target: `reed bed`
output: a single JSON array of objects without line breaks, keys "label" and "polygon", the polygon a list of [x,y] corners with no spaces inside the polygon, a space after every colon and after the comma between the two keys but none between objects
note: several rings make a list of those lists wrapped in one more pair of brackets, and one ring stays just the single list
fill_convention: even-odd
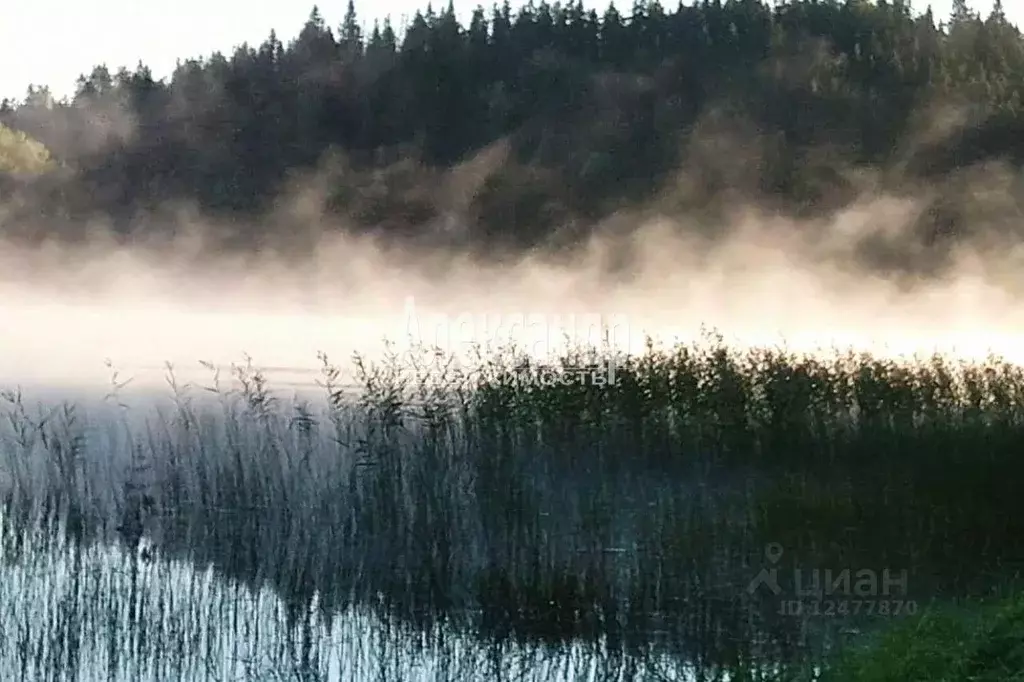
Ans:
[{"label": "reed bed", "polygon": [[[316,625],[329,634],[359,613],[407,633],[445,632],[491,647],[600,647],[606,661],[652,661],[664,655],[703,674],[809,660],[836,644],[836,629],[777,614],[772,597],[744,589],[763,566],[766,542],[784,546],[787,566],[908,570],[911,597],[925,601],[982,592],[1014,583],[1024,556],[1020,494],[1024,370],[994,357],[977,364],[937,357],[890,360],[840,350],[800,356],[780,347],[737,351],[712,333],[699,343],[649,349],[640,357],[617,357],[613,385],[579,380],[582,371],[606,372],[609,350],[575,350],[545,370],[509,349],[481,356],[471,370],[430,349],[353,364],[360,391],[346,391],[340,369],[321,355],[321,401],[288,400],[272,391],[260,369],[244,362],[204,387],[179,386],[169,370],[170,402],[143,413],[125,406],[127,390],[115,375],[105,408],[77,405],[32,409],[17,392],[6,393],[7,419],[2,432],[5,571],[23,570],[29,554],[43,552],[51,565],[119,546],[132,565],[192,567],[191,585],[214,570],[220,592],[199,602],[258,604],[238,622],[254,623],[270,589],[281,609],[272,641]],[[113,608],[46,587],[38,597],[55,608],[69,599],[79,620]],[[557,382],[524,381],[525,374],[556,371],[575,378]],[[180,594],[164,575],[145,594]],[[83,594],[131,593],[93,580]],[[170,618],[171,606],[157,606],[147,628]],[[89,573],[72,565],[53,574]]]}]

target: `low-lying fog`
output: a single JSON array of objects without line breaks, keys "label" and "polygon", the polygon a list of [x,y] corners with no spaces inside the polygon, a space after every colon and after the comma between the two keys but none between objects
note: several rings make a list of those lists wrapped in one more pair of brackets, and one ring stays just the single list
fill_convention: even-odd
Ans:
[{"label": "low-lying fog", "polygon": [[539,356],[558,351],[566,336],[578,344],[599,345],[606,340],[623,350],[642,351],[647,334],[662,342],[699,339],[701,326],[716,328],[734,345],[784,343],[797,351],[851,347],[884,354],[929,354],[936,350],[978,360],[993,351],[1015,361],[1024,360],[1024,300],[1014,294],[1015,253],[1005,252],[998,260],[965,250],[950,275],[935,280],[897,281],[847,264],[852,232],[876,229],[872,222],[900,220],[893,201],[877,200],[838,215],[822,230],[830,239],[800,240],[798,226],[749,211],[738,217],[729,240],[713,245],[682,236],[677,224],[650,221],[627,238],[596,237],[586,254],[559,262],[533,257],[499,266],[481,266],[464,257],[432,258],[383,250],[370,241],[338,237],[324,242],[313,261],[285,264],[269,256],[233,261],[208,259],[199,267],[184,249],[174,254],[156,249],[3,249],[1,287],[3,329],[0,339],[0,385],[56,395],[109,390],[115,369],[120,380],[132,379],[130,391],[165,389],[166,363],[170,362],[180,383],[210,384],[214,374],[199,361],[220,365],[226,378],[232,363],[243,363],[247,355],[268,374],[273,389],[315,388],[319,352],[346,369],[355,351],[380,359],[386,338],[401,352],[411,341],[457,354],[470,352],[474,345],[516,345]]}]

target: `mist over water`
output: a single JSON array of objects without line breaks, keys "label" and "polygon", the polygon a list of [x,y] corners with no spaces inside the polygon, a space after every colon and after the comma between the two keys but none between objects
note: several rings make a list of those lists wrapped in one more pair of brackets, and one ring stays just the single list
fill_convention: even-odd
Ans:
[{"label": "mist over water", "polygon": [[686,222],[641,213],[617,215],[618,229],[599,230],[575,255],[553,258],[537,253],[499,264],[482,264],[465,255],[386,249],[370,240],[341,236],[322,237],[309,258],[285,260],[270,253],[244,258],[196,257],[196,249],[177,245],[113,247],[98,241],[93,247],[3,248],[4,276],[0,285],[4,327],[0,340],[0,381],[6,386],[61,389],[109,388],[113,369],[140,386],[162,386],[169,362],[182,382],[212,378],[200,360],[226,369],[250,356],[278,388],[313,387],[321,351],[336,364],[346,365],[354,351],[380,360],[388,339],[400,353],[412,342],[455,354],[511,343],[537,356],[560,351],[567,334],[572,345],[597,346],[607,342],[625,351],[642,352],[647,336],[660,343],[699,340],[702,327],[718,329],[735,346],[784,343],[794,351],[865,350],[884,355],[945,354],[980,360],[990,352],[1024,362],[1024,307],[1014,275],[1015,252],[960,247],[940,274],[933,277],[896,276],[859,264],[856,256],[868,237],[900,234],[913,217],[914,202],[875,196],[824,220],[799,224],[747,206],[737,210],[722,240],[699,238]]}]

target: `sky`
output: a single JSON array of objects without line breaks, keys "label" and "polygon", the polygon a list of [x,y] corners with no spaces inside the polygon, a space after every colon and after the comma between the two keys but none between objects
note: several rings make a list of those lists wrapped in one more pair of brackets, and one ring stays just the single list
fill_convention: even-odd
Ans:
[{"label": "sky", "polygon": [[[105,63],[113,72],[120,66],[134,67],[140,60],[149,66],[158,78],[169,76],[178,58],[205,56],[216,50],[227,52],[242,43],[260,44],[273,28],[284,43],[296,36],[314,4],[265,0],[179,0],[173,3],[149,3],[138,0],[94,0],[88,4],[62,0],[16,0],[4,9],[4,19],[0,23],[0,97],[22,98],[29,84],[47,84],[58,97],[72,92],[77,75],[91,71],[94,65]],[[373,19],[390,15],[397,27],[402,18],[426,7],[426,0],[387,0],[371,3],[355,3],[361,22],[371,26]],[[328,25],[336,27],[343,17],[348,0],[322,0],[318,5]],[[1009,19],[1017,25],[1024,23],[1024,3],[1004,2]],[[950,0],[940,0],[932,5],[937,18],[948,16]],[[468,17],[476,0],[455,3],[458,11]],[[987,15],[992,3],[973,3],[975,10]],[[603,9],[608,2],[591,0],[585,3]],[[629,6],[631,0],[620,0],[619,6]],[[447,0],[435,2],[438,8]]]}]

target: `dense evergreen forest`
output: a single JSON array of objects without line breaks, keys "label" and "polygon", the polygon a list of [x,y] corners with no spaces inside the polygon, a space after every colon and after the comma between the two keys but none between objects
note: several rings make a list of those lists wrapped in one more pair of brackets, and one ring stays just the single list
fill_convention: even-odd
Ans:
[{"label": "dense evergreen forest", "polygon": [[[31,182],[9,176],[0,188],[5,197],[4,230],[18,237],[38,236],[40,227],[71,239],[90,218],[104,217],[122,236],[169,228],[153,216],[162,206],[187,206],[234,227],[239,244],[254,245],[286,231],[267,216],[280,195],[316,173],[335,224],[387,235],[450,234],[452,224],[473,243],[521,248],[559,240],[574,242],[587,227],[625,207],[655,206],[658,211],[708,216],[739,196],[798,217],[828,214],[864,193],[863,168],[893,193],[945,182],[916,236],[935,246],[963,234],[971,221],[961,169],[996,160],[1013,174],[1024,159],[1024,40],[997,3],[986,17],[957,0],[948,20],[913,11],[903,0],[797,0],[769,5],[753,0],[707,0],[669,10],[657,3],[639,0],[629,9],[586,10],[581,3],[477,7],[468,26],[461,25],[451,4],[440,13],[429,6],[401,28],[384,19],[365,31],[352,3],[341,25],[332,30],[315,7],[295,41],[283,45],[273,31],[261,45],[181,62],[171,78],[157,81],[145,64],[115,72],[101,65],[79,79],[74,97],[56,102],[47,87],[31,86],[22,102],[3,101],[0,123],[43,143],[58,163]],[[1000,214],[1016,216],[1018,191],[1010,184]]]}]

